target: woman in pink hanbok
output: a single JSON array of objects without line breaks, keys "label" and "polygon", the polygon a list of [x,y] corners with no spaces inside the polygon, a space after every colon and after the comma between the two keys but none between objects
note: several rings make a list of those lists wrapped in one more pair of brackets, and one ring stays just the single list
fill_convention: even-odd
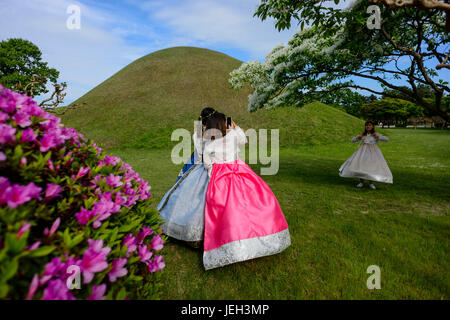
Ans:
[{"label": "woman in pink hanbok", "polygon": [[217,112],[208,120],[204,137],[206,141],[203,154],[203,161],[210,177],[209,185],[206,194],[204,244],[203,264],[206,270],[224,266],[230,264],[260,257],[276,254],[287,248],[291,243],[288,225],[278,202],[268,185],[243,161],[238,157],[239,147],[244,145],[247,141],[245,134],[234,122],[227,129],[225,115]]}]

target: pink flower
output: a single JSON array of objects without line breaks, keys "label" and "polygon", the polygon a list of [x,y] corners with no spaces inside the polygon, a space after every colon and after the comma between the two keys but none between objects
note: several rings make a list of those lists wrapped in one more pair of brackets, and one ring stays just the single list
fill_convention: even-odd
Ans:
[{"label": "pink flower", "polygon": [[151,248],[156,251],[158,251],[162,249],[163,247],[163,241],[160,235],[158,234],[156,234],[152,240],[151,244]]},{"label": "pink flower", "polygon": [[44,290],[42,300],[75,300],[74,296],[70,293],[68,288],[65,282],[59,279],[54,279],[56,280],[51,280],[48,285]]},{"label": "pink flower", "polygon": [[136,238],[131,235],[133,234],[128,234],[124,239],[124,240],[122,244],[122,248],[124,244],[125,245],[127,246],[127,252],[128,254],[132,252],[136,251],[137,248],[136,243]]},{"label": "pink flower", "polygon": [[118,192],[115,194],[115,198],[114,202],[115,206],[114,211],[115,213],[120,212],[121,208],[121,206],[125,204],[127,200],[127,198],[122,196],[120,192]]},{"label": "pink flower", "polygon": [[32,120],[31,122],[29,115],[23,112],[19,111],[13,117],[14,120],[16,124],[23,128],[30,126],[32,124]]},{"label": "pink flower", "polygon": [[41,189],[42,188],[36,187],[32,182],[30,184],[24,187],[16,184],[7,188],[4,195],[5,201],[11,209],[14,209],[20,205],[29,201],[33,198],[37,198]]},{"label": "pink flower", "polygon": [[82,271],[85,284],[91,282],[94,276],[94,273],[104,271],[108,266],[106,259],[107,256],[112,249],[108,247],[103,248],[103,239],[96,240],[88,239],[89,248],[85,250],[80,266]]},{"label": "pink flower", "polygon": [[[55,278],[62,278],[66,277],[67,278],[68,276],[66,272],[66,264],[62,262],[60,257],[56,257],[58,258],[53,258],[50,262],[45,265],[44,272],[40,280],[40,285],[43,285],[47,283],[50,279]],[[72,262],[71,264],[77,264],[73,262]]]},{"label": "pink flower", "polygon": [[120,176],[115,176],[115,175],[111,173],[105,180],[109,187],[110,186],[112,188],[116,188],[124,184],[123,183],[121,180],[123,178]]},{"label": "pink flower", "polygon": [[46,236],[46,237],[54,234],[58,228],[60,224],[60,220],[62,220],[58,217],[54,222],[51,227],[50,232],[46,227],[44,230],[44,236]]},{"label": "pink flower", "polygon": [[165,263],[162,256],[158,256],[158,254],[155,258],[148,263],[148,271],[151,273],[153,273],[164,269],[165,265]]},{"label": "pink flower", "polygon": [[51,159],[48,159],[47,163],[46,163],[50,170],[54,171],[55,170],[54,165]]},{"label": "pink flower", "polygon": [[92,294],[85,300],[104,300],[105,298],[106,284],[100,284],[102,285],[94,286],[92,288]]},{"label": "pink flower", "polygon": [[144,226],[141,231],[138,231],[137,236],[137,242],[138,244],[142,244],[146,237],[152,234],[153,234],[154,231],[148,227]]},{"label": "pink flower", "polygon": [[145,245],[140,245],[138,251],[140,257],[140,261],[142,262],[146,262],[147,261],[152,257],[153,253],[149,251],[147,246]]},{"label": "pink flower", "polygon": [[8,178],[0,176],[0,205],[4,205],[2,204],[6,203],[6,192],[9,187],[10,187],[10,183],[8,179]]},{"label": "pink flower", "polygon": [[89,167],[83,168],[85,167],[81,167],[78,172],[76,176],[76,178],[80,178],[84,176],[90,172],[90,168]]},{"label": "pink flower", "polygon": [[22,157],[20,161],[20,165],[23,166],[25,166],[27,164],[27,160],[26,157]]},{"label": "pink flower", "polygon": [[29,128],[24,130],[23,129],[22,134],[20,140],[21,143],[36,141],[34,140],[37,138],[38,134],[34,133],[34,130],[31,128]]},{"label": "pink flower", "polygon": [[97,228],[101,226],[101,221],[105,220],[106,219],[112,214],[115,207],[115,205],[110,199],[110,195],[109,197],[105,197],[101,195],[100,196],[100,201],[96,202],[93,207],[92,211],[92,215],[98,218],[93,222],[93,228]]},{"label": "pink flower", "polygon": [[[104,160],[99,161],[99,164],[97,164],[101,167],[106,166],[110,166],[108,165],[114,166],[120,162],[120,158],[119,157],[111,156],[105,156]],[[100,152],[103,150],[99,149],[97,150]]]},{"label": "pink flower", "polygon": [[41,139],[40,142],[41,146],[40,147],[40,151],[43,152],[47,152],[48,150],[57,146],[57,140],[55,136],[49,133],[45,133]]},{"label": "pink flower", "polygon": [[4,95],[5,91],[3,91],[2,94],[2,99],[0,99],[0,109],[7,113],[8,113],[12,114],[16,109],[16,102],[13,100],[11,92],[5,94],[10,96],[7,97]]},{"label": "pink flower", "polygon": [[62,189],[61,186],[55,184],[49,183],[48,183],[46,188],[45,197],[46,200],[50,200],[58,196]]},{"label": "pink flower", "polygon": [[18,229],[17,237],[20,238],[21,238],[23,234],[31,228],[31,224],[26,222],[24,222],[21,226],[19,230]]},{"label": "pink flower", "polygon": [[26,300],[32,300],[32,299],[36,292],[39,286],[39,278],[38,274],[35,274],[30,285],[27,295]]},{"label": "pink flower", "polygon": [[5,161],[7,159],[5,154],[4,153],[0,151],[0,161]]},{"label": "pink flower", "polygon": [[91,218],[92,216],[92,212],[88,210],[83,207],[80,212],[75,214],[75,216],[80,224],[85,225],[86,225]]},{"label": "pink flower", "polygon": [[108,274],[108,275],[110,282],[114,282],[118,279],[117,278],[125,276],[128,272],[126,268],[124,268],[124,264],[125,266],[127,262],[127,258],[120,258],[115,260],[114,260],[112,264],[112,268]]},{"label": "pink flower", "polygon": [[41,200],[40,193],[42,190],[43,189],[37,186],[33,183],[29,183],[29,184],[25,186],[25,189],[28,194],[31,198],[35,198],[36,199]]},{"label": "pink flower", "polygon": [[32,244],[32,245],[25,248],[26,251],[31,251],[36,249],[39,248],[39,247],[41,243],[40,241],[36,241],[36,242]]},{"label": "pink flower", "polygon": [[4,123],[5,122],[9,119],[9,115],[7,113],[1,112],[0,113],[0,123]]},{"label": "pink flower", "polygon": [[9,125],[4,124],[0,124],[0,144],[5,144],[9,142],[13,142],[15,141],[15,137],[16,129],[15,129]]}]

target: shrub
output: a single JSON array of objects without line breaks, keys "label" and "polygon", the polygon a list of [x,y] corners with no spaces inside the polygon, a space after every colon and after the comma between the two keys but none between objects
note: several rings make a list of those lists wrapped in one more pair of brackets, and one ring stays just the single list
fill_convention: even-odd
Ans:
[{"label": "shrub", "polygon": [[[74,129],[64,127],[58,118],[43,111],[31,98],[11,91],[0,86],[0,299],[156,299],[160,288],[159,271],[165,267],[163,257],[157,253],[162,249],[164,237],[161,233],[161,221],[156,210],[150,207],[151,198],[149,184],[117,157],[109,156],[91,141],[86,139]],[[76,288],[69,290],[71,282]]]}]

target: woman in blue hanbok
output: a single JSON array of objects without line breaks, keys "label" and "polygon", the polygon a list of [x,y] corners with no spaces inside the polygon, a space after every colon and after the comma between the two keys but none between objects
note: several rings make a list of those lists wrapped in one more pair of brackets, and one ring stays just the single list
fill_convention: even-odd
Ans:
[{"label": "woman in blue hanbok", "polygon": [[[194,152],[189,160],[182,169],[175,184],[164,196],[157,207],[165,223],[162,227],[165,234],[170,237],[180,240],[198,244],[203,239],[204,233],[204,219],[205,199],[209,181],[208,173],[203,164],[202,158],[204,145],[203,134],[203,130],[195,130],[193,137],[194,143]],[[211,108],[205,108],[202,112],[200,119],[204,126],[209,117],[217,111]]]}]

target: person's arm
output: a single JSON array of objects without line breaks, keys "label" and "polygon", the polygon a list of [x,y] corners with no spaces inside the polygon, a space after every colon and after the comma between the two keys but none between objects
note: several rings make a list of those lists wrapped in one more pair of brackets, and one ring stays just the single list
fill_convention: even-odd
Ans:
[{"label": "person's arm", "polygon": [[376,137],[375,137],[377,140],[378,141],[388,142],[389,140],[389,138],[380,134],[381,133],[375,133]]},{"label": "person's arm", "polygon": [[354,143],[358,142],[362,139],[363,135],[364,134],[361,134],[353,138],[352,139],[352,143]]},{"label": "person's arm", "polygon": [[229,133],[226,134],[231,136],[228,137],[232,139],[236,138],[238,146],[239,145],[245,145],[247,142],[247,138],[244,132],[240,127],[236,125],[234,121],[232,121],[232,123],[231,127],[227,128],[229,129]]}]

